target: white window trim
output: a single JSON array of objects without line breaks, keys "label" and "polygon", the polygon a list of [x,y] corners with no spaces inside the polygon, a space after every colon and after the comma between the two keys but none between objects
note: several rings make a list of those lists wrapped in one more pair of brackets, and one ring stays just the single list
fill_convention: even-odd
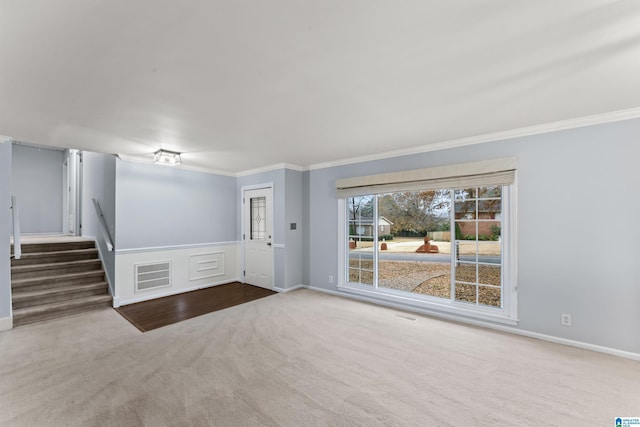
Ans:
[{"label": "white window trim", "polygon": [[[507,209],[503,211],[502,226],[507,232],[503,233],[502,293],[503,301],[503,307],[499,308],[479,306],[471,306],[463,302],[458,302],[454,300],[415,294],[382,288],[375,289],[370,286],[347,282],[346,260],[347,252],[347,241],[346,198],[338,198],[338,269],[339,273],[337,287],[338,291],[401,305],[408,310],[416,310],[428,313],[453,315],[515,326],[518,322],[517,311],[517,264],[516,203],[517,199],[516,182],[508,186],[508,190],[503,192],[503,204]],[[374,266],[377,279],[377,262]]]}]

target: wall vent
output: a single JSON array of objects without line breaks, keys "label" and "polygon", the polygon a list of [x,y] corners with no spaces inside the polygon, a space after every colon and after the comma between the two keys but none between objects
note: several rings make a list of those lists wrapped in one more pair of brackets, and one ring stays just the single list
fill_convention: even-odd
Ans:
[{"label": "wall vent", "polygon": [[144,291],[158,288],[171,286],[171,261],[146,264],[135,264],[135,276],[134,278],[136,291]]}]

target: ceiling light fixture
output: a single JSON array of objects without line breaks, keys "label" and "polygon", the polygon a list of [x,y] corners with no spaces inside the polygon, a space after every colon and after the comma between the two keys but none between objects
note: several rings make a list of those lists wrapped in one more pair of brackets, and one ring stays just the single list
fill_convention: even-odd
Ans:
[{"label": "ceiling light fixture", "polygon": [[154,153],[154,158],[153,162],[156,163],[173,166],[181,164],[181,160],[180,153],[161,149],[160,149]]}]

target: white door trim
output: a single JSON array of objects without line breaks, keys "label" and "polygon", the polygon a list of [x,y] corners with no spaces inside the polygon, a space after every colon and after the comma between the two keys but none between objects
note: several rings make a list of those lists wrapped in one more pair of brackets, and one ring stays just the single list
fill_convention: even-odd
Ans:
[{"label": "white door trim", "polygon": [[78,236],[82,236],[82,202],[83,180],[83,157],[81,151],[74,149],[68,149],[63,164],[63,169],[64,173],[63,180],[63,223],[62,234],[66,234]]},{"label": "white door trim", "polygon": [[[240,239],[242,243],[241,258],[242,269],[241,274],[243,284],[245,280],[246,263],[245,256],[245,250],[246,250],[244,237],[246,236],[245,223],[245,213],[246,205],[243,201],[245,198],[245,192],[247,191],[263,189],[271,189],[272,193],[272,199],[270,216],[272,220],[272,235],[271,242],[275,241],[275,227],[274,214],[275,210],[274,203],[275,199],[274,182],[268,182],[264,183],[244,186],[241,187],[240,196],[241,216],[240,220],[241,228]],[[275,257],[272,250],[271,257],[271,288],[275,288]]]}]

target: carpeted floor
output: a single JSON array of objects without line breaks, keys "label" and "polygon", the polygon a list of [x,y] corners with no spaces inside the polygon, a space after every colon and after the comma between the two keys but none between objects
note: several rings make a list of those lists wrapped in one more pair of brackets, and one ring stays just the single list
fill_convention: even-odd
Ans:
[{"label": "carpeted floor", "polygon": [[131,426],[208,425],[225,426],[458,426],[462,425],[485,426],[612,426],[615,416],[640,416],[640,363],[593,352],[399,312],[307,290],[300,290],[265,298],[198,317],[142,334],[113,310],[88,313],[39,325],[30,325],[0,333],[0,426]]}]

